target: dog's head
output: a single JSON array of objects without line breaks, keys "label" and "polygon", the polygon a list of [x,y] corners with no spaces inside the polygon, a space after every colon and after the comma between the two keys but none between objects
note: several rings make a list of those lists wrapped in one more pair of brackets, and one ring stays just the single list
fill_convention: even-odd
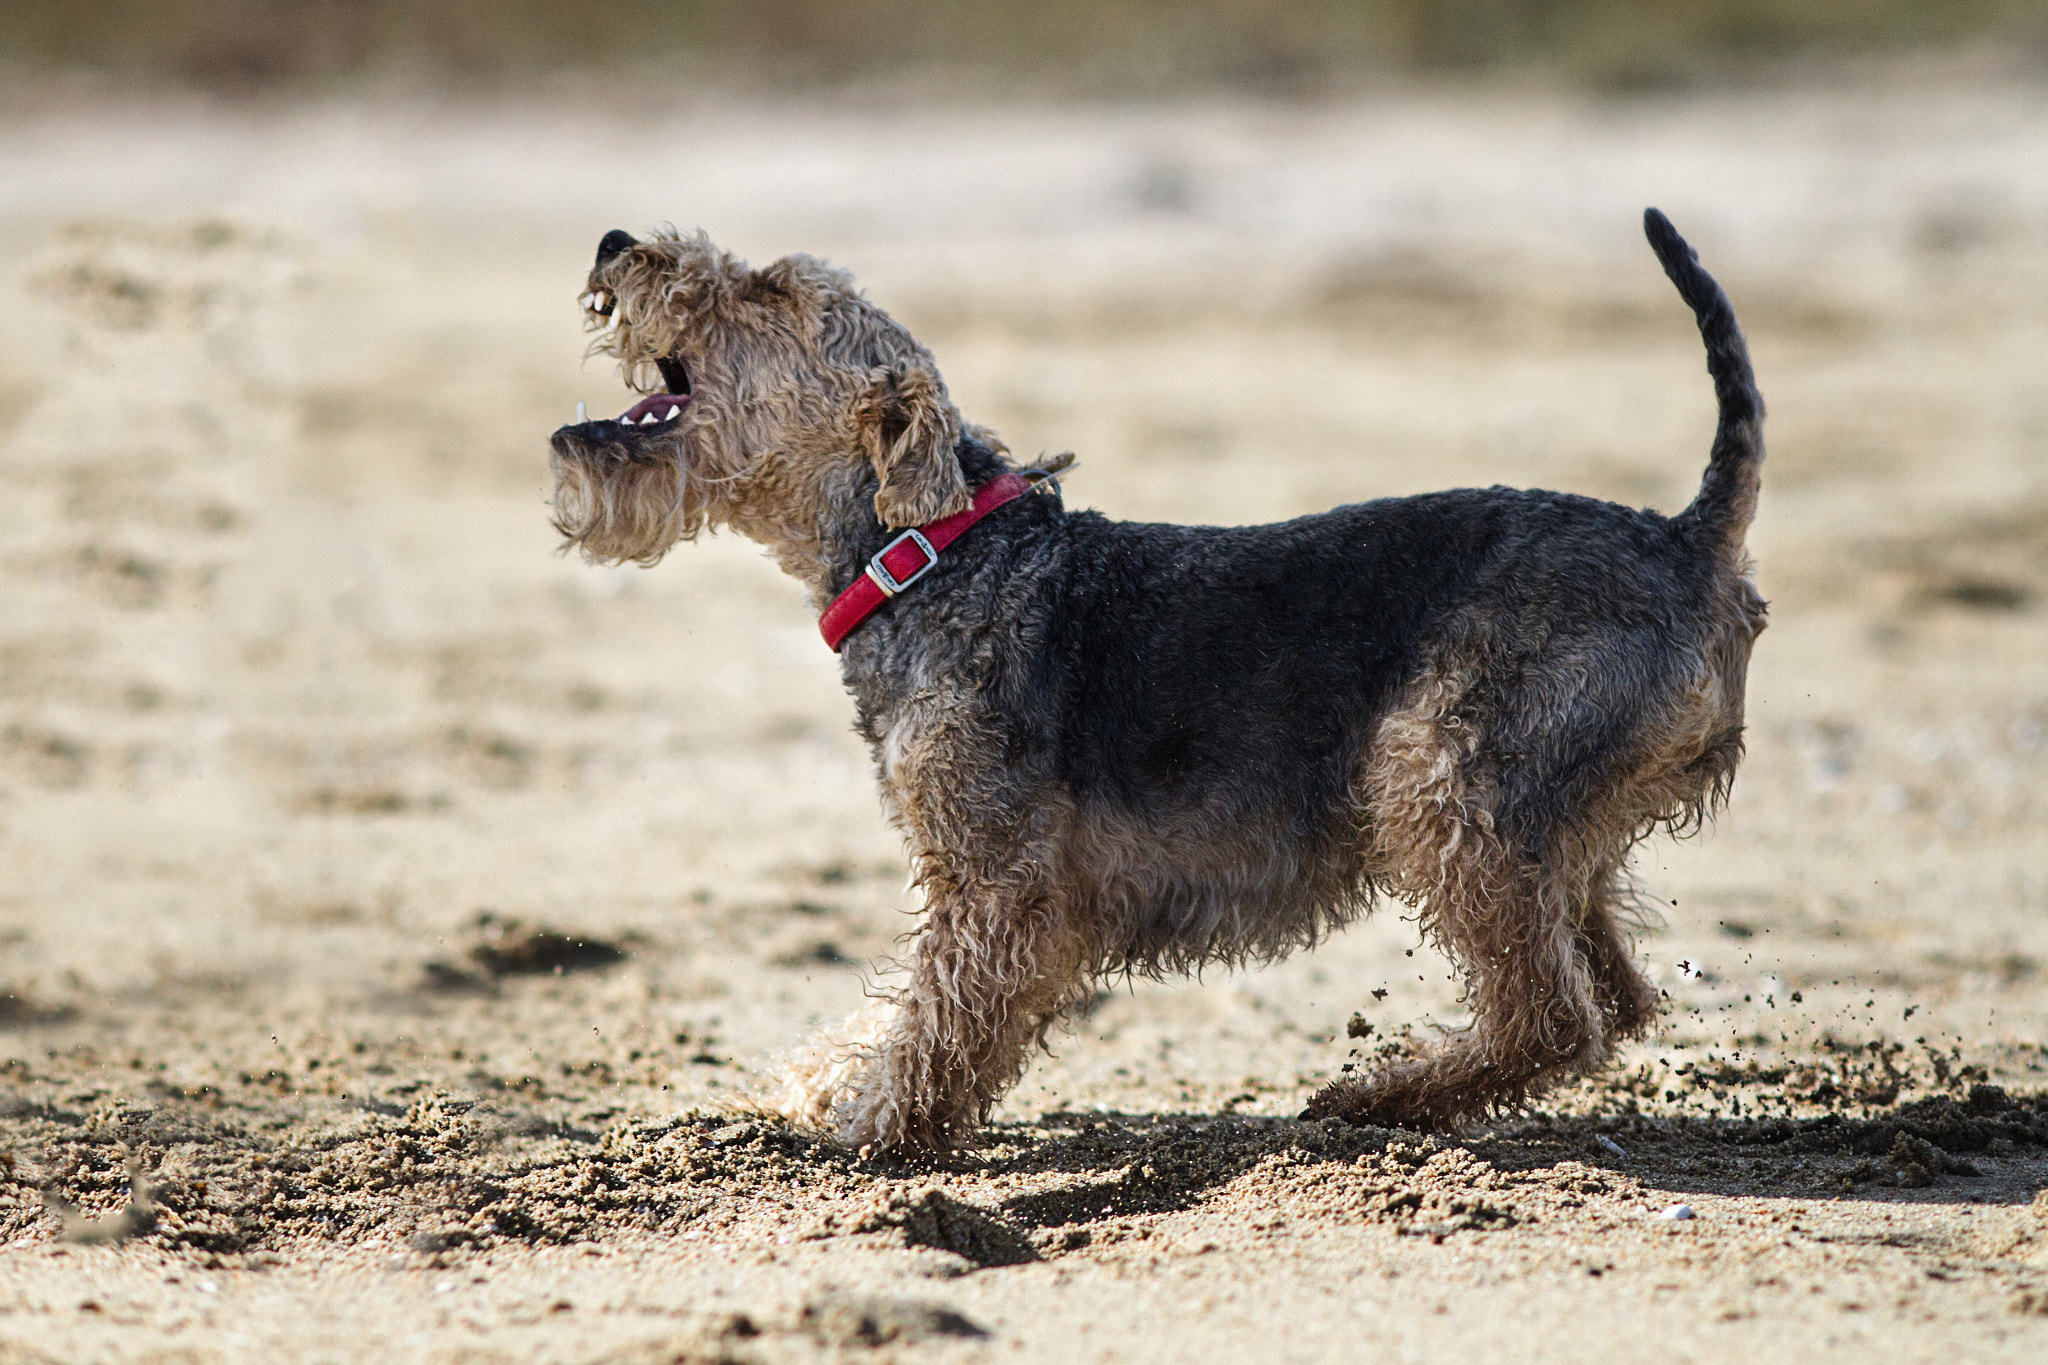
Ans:
[{"label": "dog's head", "polygon": [[654,563],[673,545],[708,527],[729,526],[772,548],[787,569],[815,582],[827,544],[851,517],[892,527],[919,525],[965,508],[971,497],[955,451],[963,426],[929,353],[908,332],[865,298],[848,273],[799,254],[754,270],[698,235],[663,231],[641,241],[616,229],[603,238],[582,300],[595,351],[617,357],[629,385],[648,394],[619,417],[564,426],[553,435],[554,525],[593,561]]}]

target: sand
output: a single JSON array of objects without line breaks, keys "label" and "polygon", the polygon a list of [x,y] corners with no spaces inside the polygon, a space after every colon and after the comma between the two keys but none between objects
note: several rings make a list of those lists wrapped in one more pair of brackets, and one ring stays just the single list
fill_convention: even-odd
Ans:
[{"label": "sand", "polygon": [[[0,1361],[1517,1360],[2040,1360],[2048,1342],[2048,650],[2048,94],[1914,72],[1869,84],[1625,101],[1499,90],[1409,91],[1342,105],[988,106],[948,99],[438,102],[362,97],[238,106],[11,98],[0,136],[0,1225]],[[931,344],[962,407],[1022,451],[1077,450],[1068,500],[1126,517],[1242,523],[1457,483],[1546,485],[1673,510],[1697,482],[1713,414],[1696,335],[1636,234],[1646,202],[1669,211],[1735,295],[1773,414],[1765,502],[1752,542],[1774,614],[1753,668],[1750,754],[1727,813],[1706,837],[1645,845],[1636,868],[1666,923],[1640,945],[1671,1012],[1611,1073],[1453,1141],[1293,1118],[1325,1079],[1460,1014],[1445,967],[1394,906],[1307,957],[1199,982],[1108,982],[1004,1106],[981,1149],[918,1167],[856,1159],[746,1111],[807,1029],[853,1009],[914,912],[833,667],[796,588],[744,541],[686,545],[655,570],[598,570],[553,555],[544,439],[575,407],[623,408],[617,376],[583,360],[574,296],[605,228],[696,223],[755,260],[806,249],[845,264]]]}]

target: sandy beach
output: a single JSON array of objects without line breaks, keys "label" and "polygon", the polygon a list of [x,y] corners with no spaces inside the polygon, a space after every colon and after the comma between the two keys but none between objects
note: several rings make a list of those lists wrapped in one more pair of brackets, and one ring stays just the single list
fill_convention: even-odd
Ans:
[{"label": "sandy beach", "polygon": [[[1330,103],[1032,104],[919,98],[609,100],[15,100],[0,123],[0,1182],[0,1362],[1538,1361],[2038,1361],[2048,1349],[2048,648],[2048,88],[1911,71],[1888,79],[1643,99],[1430,85]],[[1461,1014],[1447,969],[1395,904],[1306,957],[1198,981],[1108,981],[1004,1105],[981,1148],[923,1166],[860,1159],[750,1112],[784,1052],[860,1003],[916,909],[835,669],[796,586],[741,539],[685,544],[655,569],[595,569],[556,554],[547,511],[547,433],[630,395],[585,349],[575,299],[599,234],[674,221],[759,262],[803,250],[848,267],[934,350],[957,402],[1020,453],[1076,451],[1067,501],[1127,518],[1243,524],[1442,486],[1540,485],[1674,511],[1692,496],[1714,421],[1697,333],[1638,234],[1644,205],[1666,209],[1733,295],[1771,411],[1763,512],[1750,540],[1773,614],[1751,672],[1749,755],[1725,815],[1701,838],[1645,843],[1634,870],[1665,923],[1638,945],[1670,1012],[1612,1071],[1456,1140],[1295,1119],[1317,1086]]]}]

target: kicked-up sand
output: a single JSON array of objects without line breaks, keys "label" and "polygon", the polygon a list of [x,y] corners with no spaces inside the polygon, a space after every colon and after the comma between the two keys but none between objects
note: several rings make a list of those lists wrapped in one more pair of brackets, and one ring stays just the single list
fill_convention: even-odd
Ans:
[{"label": "kicked-up sand", "polygon": [[[1343,104],[1116,106],[684,98],[673,104],[318,101],[232,106],[12,100],[0,129],[0,1303],[0,1362],[669,1361],[2041,1360],[2048,1344],[2048,412],[2048,92],[1909,73],[1883,83],[1638,100],[1425,89]],[[574,411],[629,401],[608,365],[583,362],[575,296],[599,234],[674,220],[759,261],[803,249],[843,263],[932,346],[962,408],[1023,452],[1076,450],[1068,501],[1133,518],[1245,523],[1453,484],[1542,485],[1676,510],[1703,469],[1713,405],[1693,324],[1637,234],[1646,203],[1666,209],[1734,296],[1772,412],[1763,511],[1751,541],[1774,616],[1754,658],[1749,757],[1725,816],[1703,838],[1646,843],[1635,868],[1665,921],[1639,948],[1670,1001],[1665,1025],[1606,1074],[1455,1141],[1294,1119],[1316,1086],[1460,1015],[1446,968],[1394,905],[1306,957],[1198,982],[1107,982],[1003,1107],[982,1148],[922,1167],[859,1159],[753,1114],[780,1052],[857,1004],[914,913],[829,654],[795,589],[748,543],[708,538],[651,569],[596,570],[552,553],[545,438]]]}]

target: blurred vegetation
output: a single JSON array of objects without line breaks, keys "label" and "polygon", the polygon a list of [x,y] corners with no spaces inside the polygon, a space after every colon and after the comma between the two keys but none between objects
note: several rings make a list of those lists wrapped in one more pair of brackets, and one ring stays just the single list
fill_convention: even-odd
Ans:
[{"label": "blurred vegetation", "polygon": [[1344,87],[1386,72],[1537,69],[1608,86],[1661,86],[1722,79],[1782,63],[1977,44],[2037,66],[2048,49],[2048,0],[1178,0],[449,0],[0,0],[0,62],[15,69],[94,71],[130,80],[187,82],[218,89],[292,88],[390,74],[491,85],[556,70],[668,61],[685,73],[782,86],[882,78],[919,70],[960,69],[1004,80],[1114,94],[1211,85],[1289,94]]}]

